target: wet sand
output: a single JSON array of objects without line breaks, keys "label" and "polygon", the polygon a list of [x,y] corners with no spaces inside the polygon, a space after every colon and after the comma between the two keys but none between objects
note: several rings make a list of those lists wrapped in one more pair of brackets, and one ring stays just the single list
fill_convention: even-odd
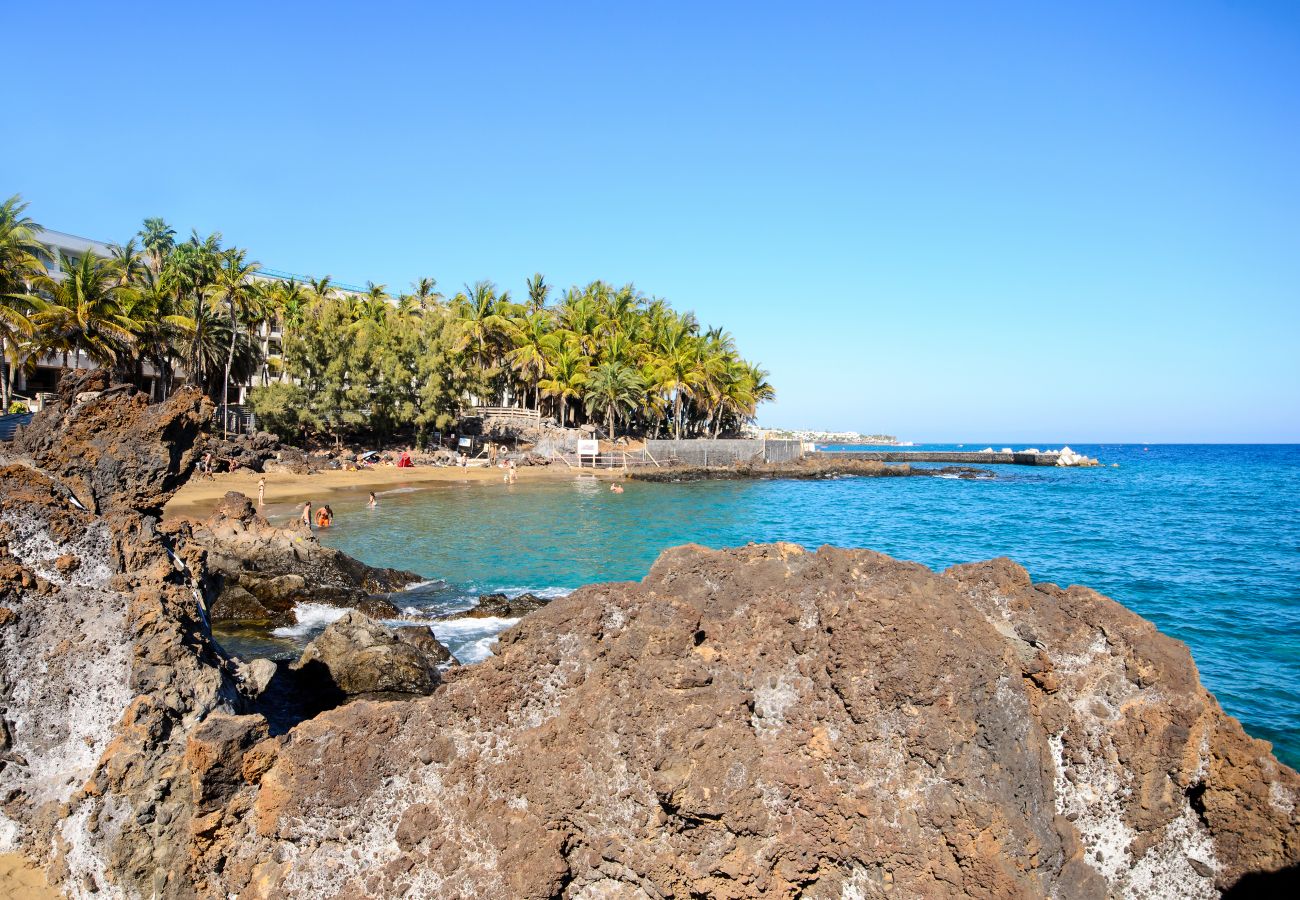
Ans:
[{"label": "wet sand", "polygon": [[62,896],[59,892],[49,886],[42,872],[19,853],[0,853],[0,896],[12,900],[59,900]]},{"label": "wet sand", "polygon": [[[503,484],[504,470],[493,467],[420,467],[399,469],[394,466],[381,466],[357,471],[331,470],[309,475],[298,475],[278,472],[261,475],[250,472],[222,473],[206,479],[192,478],[172,499],[165,508],[164,519],[171,520],[184,518],[205,519],[228,491],[239,491],[256,502],[259,478],[266,478],[266,502],[268,506],[309,499],[314,503],[337,494],[389,490],[401,487],[415,487],[459,483]],[[518,481],[543,480],[567,480],[580,477],[622,478],[622,470],[569,468],[561,464],[541,467],[523,467],[516,469]]]}]

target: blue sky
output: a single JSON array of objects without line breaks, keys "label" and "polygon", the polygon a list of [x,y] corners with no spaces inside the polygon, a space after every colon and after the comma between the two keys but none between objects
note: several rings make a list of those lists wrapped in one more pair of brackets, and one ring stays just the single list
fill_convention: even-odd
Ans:
[{"label": "blue sky", "polygon": [[60,230],[121,242],[149,215],[163,215],[182,232],[219,230],[269,267],[400,287],[432,274],[446,293],[485,277],[517,293],[534,270],[560,286],[594,279],[627,282],[732,330],[744,352],[769,367],[781,397],[760,416],[764,424],[888,431],[913,440],[1300,441],[1300,4],[1214,3],[563,4],[228,4],[5,4],[6,62],[31,88],[8,94],[0,132],[0,194],[23,193],[39,222]]}]

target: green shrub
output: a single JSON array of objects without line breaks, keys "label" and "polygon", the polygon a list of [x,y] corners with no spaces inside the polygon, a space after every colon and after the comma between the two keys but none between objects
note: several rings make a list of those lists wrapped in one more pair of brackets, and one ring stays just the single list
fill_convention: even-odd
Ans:
[{"label": "green shrub", "polygon": [[298,435],[306,400],[303,389],[296,384],[275,383],[254,388],[250,391],[248,399],[260,428],[273,433],[286,442],[292,442]]}]

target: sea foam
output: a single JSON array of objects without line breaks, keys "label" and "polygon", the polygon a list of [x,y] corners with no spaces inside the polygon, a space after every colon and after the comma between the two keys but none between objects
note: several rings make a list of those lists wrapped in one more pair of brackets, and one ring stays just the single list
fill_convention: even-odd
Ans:
[{"label": "sea foam", "polygon": [[303,637],[316,629],[324,627],[340,619],[353,610],[345,607],[337,607],[316,603],[299,603],[293,608],[297,624],[274,629],[271,634],[281,637]]}]

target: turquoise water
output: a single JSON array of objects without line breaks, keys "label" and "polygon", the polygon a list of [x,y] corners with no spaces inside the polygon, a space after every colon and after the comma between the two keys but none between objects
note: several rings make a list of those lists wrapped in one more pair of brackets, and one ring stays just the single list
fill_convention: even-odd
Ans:
[{"label": "turquoise water", "polygon": [[[640,579],[662,549],[689,541],[713,547],[782,540],[814,547],[825,543],[873,549],[936,568],[1005,554],[1026,566],[1035,580],[1087,584],[1127,605],[1191,647],[1205,683],[1251,733],[1274,743],[1280,757],[1295,767],[1300,761],[1300,449],[1292,446],[1074,446],[1117,467],[1087,470],[996,466],[993,480],[969,481],[932,478],[630,484],[620,496],[593,480],[514,484],[440,484],[423,490],[383,494],[378,510],[364,509],[364,494],[331,502],[339,516],[323,540],[370,563],[414,570],[440,582],[406,594],[401,602],[416,607],[457,608],[479,592],[549,589],[554,594],[596,581]],[[487,654],[495,622],[474,631],[439,631],[458,655],[472,659]]]}]

